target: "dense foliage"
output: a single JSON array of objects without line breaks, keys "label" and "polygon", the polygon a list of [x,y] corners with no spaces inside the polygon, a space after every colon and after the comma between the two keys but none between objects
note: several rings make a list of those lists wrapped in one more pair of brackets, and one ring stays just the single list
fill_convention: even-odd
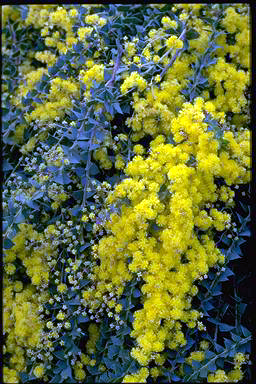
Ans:
[{"label": "dense foliage", "polygon": [[204,382],[234,382],[250,378],[251,323],[245,316],[247,303],[240,286],[250,273],[244,266],[250,234],[250,181],[251,175],[250,124],[250,23],[249,6],[245,4],[167,4],[22,5],[2,6],[2,131],[4,184],[3,191],[4,383],[47,382],[51,383]]}]

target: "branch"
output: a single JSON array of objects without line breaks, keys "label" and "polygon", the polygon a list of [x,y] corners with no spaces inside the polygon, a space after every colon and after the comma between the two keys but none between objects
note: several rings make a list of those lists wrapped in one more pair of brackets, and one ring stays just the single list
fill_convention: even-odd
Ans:
[{"label": "branch", "polygon": [[190,382],[191,380],[192,379],[197,378],[201,371],[209,366],[209,364],[215,362],[218,358],[223,357],[231,351],[235,349],[236,350],[241,345],[245,344],[251,340],[251,336],[249,336],[245,338],[238,342],[233,344],[230,348],[225,349],[224,351],[219,354],[215,355],[215,357],[211,359],[205,364],[198,369],[192,374],[188,377],[187,381]]},{"label": "branch", "polygon": [[13,218],[13,220],[11,224],[9,225],[8,226],[8,227],[5,233],[4,234],[3,239],[4,237],[4,241],[7,238],[15,222],[15,220],[21,212],[24,205],[21,205],[18,211]]},{"label": "branch", "polygon": [[119,41],[117,41],[118,53],[116,61],[114,67],[111,79],[106,83],[106,86],[108,86],[112,87],[115,79],[116,73],[120,65],[122,55],[123,51],[123,49]]},{"label": "branch", "polygon": [[92,129],[89,143],[88,154],[87,162],[86,167],[86,176],[84,189],[83,198],[82,207],[84,207],[86,202],[87,194],[87,183],[89,179],[89,175],[91,163],[91,159],[92,143],[95,131],[95,125]]}]

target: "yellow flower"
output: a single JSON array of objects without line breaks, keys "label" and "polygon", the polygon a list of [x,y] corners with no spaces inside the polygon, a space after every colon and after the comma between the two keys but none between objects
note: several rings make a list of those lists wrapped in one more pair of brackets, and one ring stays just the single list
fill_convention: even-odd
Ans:
[{"label": "yellow flower", "polygon": [[75,377],[78,381],[82,381],[86,378],[86,374],[84,370],[80,368],[77,368],[73,371],[75,371]]},{"label": "yellow flower", "polygon": [[115,308],[115,310],[117,313],[121,312],[122,309],[122,305],[121,304],[117,304]]},{"label": "yellow flower", "polygon": [[183,21],[187,20],[188,16],[189,17],[187,13],[183,12],[179,15],[179,19]]},{"label": "yellow flower", "polygon": [[125,80],[121,86],[121,92],[122,94],[126,93],[129,89],[135,86],[139,86],[137,87],[142,91],[145,89],[147,84],[145,79],[140,75],[139,76],[138,72],[132,72]]},{"label": "yellow flower", "polygon": [[23,288],[23,283],[20,281],[16,281],[14,285],[14,291],[17,292],[21,292]]},{"label": "yellow flower", "polygon": [[127,42],[126,44],[125,42],[125,47],[128,57],[130,57],[134,55],[135,55],[136,52],[135,43],[131,42]]},{"label": "yellow flower", "polygon": [[63,283],[61,285],[60,283],[57,287],[58,292],[63,293],[67,291],[67,285]]},{"label": "yellow flower", "polygon": [[205,353],[202,351],[193,351],[195,352],[191,352],[189,357],[186,359],[189,364],[192,365],[192,361],[199,361],[199,362],[203,360],[205,356]]},{"label": "yellow flower", "polygon": [[87,222],[89,219],[87,215],[85,214],[84,214],[81,219],[83,222]]},{"label": "yellow flower", "polygon": [[13,275],[15,273],[16,269],[15,265],[10,263],[11,264],[6,264],[4,267],[5,272],[10,275]]},{"label": "yellow flower", "polygon": [[69,321],[64,323],[64,326],[66,329],[70,329],[71,327],[71,323]]},{"label": "yellow flower", "polygon": [[166,42],[166,46],[170,49],[170,48],[181,49],[183,46],[183,41],[177,38],[177,36],[173,35],[169,37]]},{"label": "yellow flower", "polygon": [[228,378],[224,370],[217,370],[217,371],[213,373],[215,374],[209,374],[207,378],[207,381],[210,382],[224,382],[228,381]]},{"label": "yellow flower", "polygon": [[92,33],[93,29],[92,27],[82,27],[78,29],[77,32],[79,40],[81,41],[83,40]]},{"label": "yellow flower", "polygon": [[80,357],[81,358],[81,362],[85,365],[88,365],[90,361],[90,357],[86,355],[83,353],[82,353]]},{"label": "yellow flower", "polygon": [[78,11],[74,8],[69,11],[69,16],[72,17],[76,17],[78,15]]},{"label": "yellow flower", "polygon": [[160,375],[160,371],[158,367],[154,367],[150,369],[150,376],[154,377],[152,378],[156,378]]},{"label": "yellow flower", "polygon": [[234,361],[236,364],[240,364],[245,362],[246,360],[246,358],[244,354],[240,352],[238,353],[234,356]]},{"label": "yellow flower", "polygon": [[93,367],[94,365],[95,367],[96,362],[96,361],[97,360],[93,359],[89,361],[89,365]]},{"label": "yellow flower", "polygon": [[56,201],[52,203],[51,204],[52,209],[58,209],[60,205],[58,201],[57,203]]},{"label": "yellow flower", "polygon": [[161,77],[160,75],[156,75],[155,77],[155,81],[158,83],[159,81],[160,83]]},{"label": "yellow flower", "polygon": [[133,149],[134,153],[139,155],[143,154],[145,149],[144,148],[142,145],[138,144],[134,146]]},{"label": "yellow flower", "polygon": [[238,368],[236,369],[234,369],[230,371],[227,375],[227,380],[231,382],[236,382],[240,381],[243,377],[243,372]]},{"label": "yellow flower", "polygon": [[52,329],[53,327],[53,323],[50,321],[49,320],[46,324],[46,325],[48,329]]},{"label": "yellow flower", "polygon": [[203,350],[207,350],[209,347],[209,342],[205,340],[204,340],[200,342],[200,348]]},{"label": "yellow flower", "polygon": [[177,27],[177,22],[175,20],[171,20],[168,16],[164,16],[161,21],[163,25],[163,26],[165,29],[172,28],[176,29]]},{"label": "yellow flower", "polygon": [[44,377],[43,376],[44,372],[44,368],[43,364],[39,364],[41,365],[37,365],[33,370],[34,375],[38,378]]},{"label": "yellow flower", "polygon": [[56,317],[58,320],[64,320],[65,316],[66,315],[62,312],[59,312]]},{"label": "yellow flower", "polygon": [[118,154],[116,157],[115,166],[116,169],[123,169],[125,166],[125,162],[122,156]]},{"label": "yellow flower", "polygon": [[50,37],[46,37],[46,39],[44,41],[46,46],[51,47],[56,47],[57,43],[55,39]]},{"label": "yellow flower", "polygon": [[3,382],[6,383],[19,383],[19,379],[17,371],[14,369],[9,369],[8,367],[4,366],[3,369]]}]

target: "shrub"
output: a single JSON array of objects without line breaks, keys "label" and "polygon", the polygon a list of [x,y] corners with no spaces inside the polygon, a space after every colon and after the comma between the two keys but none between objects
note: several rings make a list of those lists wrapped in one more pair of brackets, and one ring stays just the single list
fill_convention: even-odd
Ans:
[{"label": "shrub", "polygon": [[3,56],[2,89],[4,177],[3,204],[4,294],[4,383],[43,381],[53,383],[204,381],[213,382],[234,382],[249,378],[251,326],[244,314],[248,302],[241,288],[242,280],[249,277],[249,270],[241,267],[246,254],[246,238],[250,237],[250,189],[251,169],[249,100],[250,90],[249,7],[245,4],[95,4],[91,5],[71,4],[67,5],[7,5],[2,7],[2,28]]}]

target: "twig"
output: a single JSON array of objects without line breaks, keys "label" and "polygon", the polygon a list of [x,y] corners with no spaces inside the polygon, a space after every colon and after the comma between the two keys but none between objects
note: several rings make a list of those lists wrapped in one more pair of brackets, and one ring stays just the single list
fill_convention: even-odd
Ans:
[{"label": "twig", "polygon": [[13,221],[12,222],[8,227],[3,237],[5,239],[6,239],[10,232],[12,228],[15,223],[15,220],[21,212],[23,207],[23,205],[21,205],[18,211],[13,218]]},{"label": "twig", "polygon": [[21,156],[17,164],[13,169],[11,173],[7,179],[5,181],[5,185],[13,175],[16,170],[19,166],[22,160],[23,160],[23,156]]},{"label": "twig", "polygon": [[217,343],[218,330],[218,326],[216,325],[214,339],[215,343]]},{"label": "twig", "polygon": [[119,41],[117,41],[118,52],[117,59],[115,63],[111,79],[106,83],[106,86],[112,87],[115,79],[116,73],[120,65],[121,61],[121,59],[123,51],[122,47]]},{"label": "twig", "polygon": [[89,143],[88,154],[87,162],[86,167],[86,176],[84,189],[83,198],[82,207],[84,207],[86,202],[87,194],[87,182],[89,179],[89,175],[91,163],[91,153],[92,143],[95,131],[95,125],[92,129]]},{"label": "twig", "polygon": [[128,140],[128,154],[127,161],[130,162],[131,154],[131,144],[130,135],[129,133]]}]

